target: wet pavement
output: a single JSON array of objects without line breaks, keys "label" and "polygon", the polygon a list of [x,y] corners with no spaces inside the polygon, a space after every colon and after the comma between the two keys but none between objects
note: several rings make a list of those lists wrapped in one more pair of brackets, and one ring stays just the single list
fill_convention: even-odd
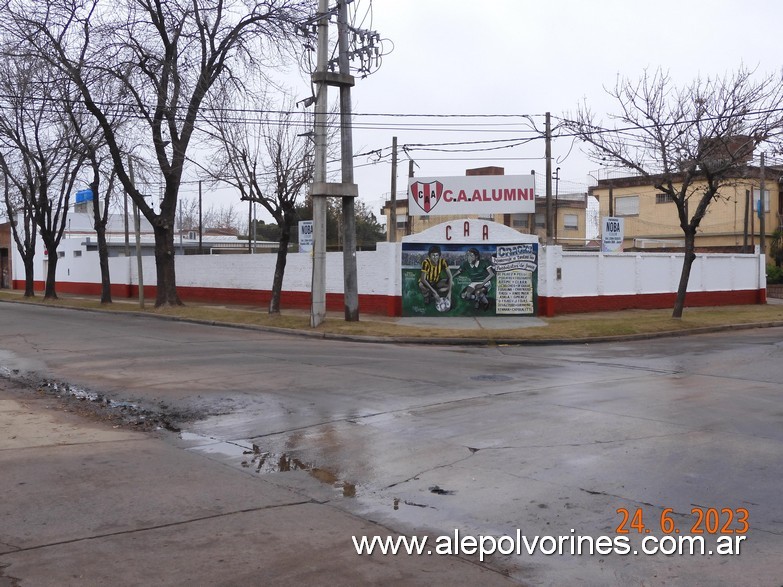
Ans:
[{"label": "wet pavement", "polygon": [[[635,550],[646,536],[663,538],[662,522],[685,536],[718,522],[723,535],[735,539],[745,509],[750,525],[740,555],[528,554],[495,555],[485,564],[521,584],[542,585],[778,585],[782,576],[783,512],[779,488],[782,477],[783,419],[781,392],[783,329],[766,329],[669,339],[582,345],[461,347],[375,345],[302,339],[283,335],[115,316],[91,315],[48,308],[7,311],[0,304],[0,327],[11,336],[0,343],[0,369],[13,380],[48,377],[115,401],[179,418],[180,432],[156,431],[177,463],[177,477],[208,462],[204,491],[215,500],[224,474],[258,484],[258,492],[328,506],[327,522],[340,513],[399,533],[514,536],[563,538],[627,536]],[[384,572],[368,582],[385,583],[400,559],[419,559],[428,584],[451,584],[436,562],[450,557],[389,557]],[[128,460],[128,475],[144,477],[143,460],[118,449],[125,441],[112,444],[101,458]],[[359,559],[343,541],[343,550],[329,542],[333,573]],[[643,517],[644,525],[623,520],[623,511]],[[720,536],[704,534],[712,551]],[[145,504],[148,495],[139,487],[136,500]],[[152,512],[166,510],[152,498]],[[34,550],[24,550],[32,565]],[[0,566],[12,559],[0,554]]]},{"label": "wet pavement", "polygon": [[0,492],[0,583],[3,587],[93,585],[357,585],[431,585],[433,575],[456,585],[512,585],[501,573],[473,564],[468,557],[356,556],[351,536],[396,536],[388,529],[303,494],[251,476],[244,471],[172,446],[158,435],[85,420],[48,395],[37,394],[0,379]]}]

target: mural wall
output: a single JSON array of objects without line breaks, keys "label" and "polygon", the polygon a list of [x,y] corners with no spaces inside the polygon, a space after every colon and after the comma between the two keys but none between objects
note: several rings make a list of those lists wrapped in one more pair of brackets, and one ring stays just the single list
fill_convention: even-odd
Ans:
[{"label": "mural wall", "polygon": [[403,242],[401,258],[402,314],[408,316],[532,315],[536,315],[538,308],[538,243],[495,243]]}]

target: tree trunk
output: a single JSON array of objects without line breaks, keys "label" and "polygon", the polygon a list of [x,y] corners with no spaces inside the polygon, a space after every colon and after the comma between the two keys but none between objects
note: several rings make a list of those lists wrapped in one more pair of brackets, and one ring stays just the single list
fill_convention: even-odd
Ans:
[{"label": "tree trunk", "polygon": [[183,305],[177,294],[175,272],[174,243],[174,235],[171,224],[167,227],[154,224],[156,269],[157,277],[157,291],[155,307],[167,306],[179,306]]},{"label": "tree trunk", "polygon": [[[98,244],[99,264],[101,276],[101,304],[112,304],[111,285],[108,256],[108,248],[106,238],[106,222],[101,215],[98,180],[96,179],[91,185],[93,196],[92,205],[93,217]],[[94,176],[98,176],[97,169]],[[111,187],[112,182],[108,183]]]},{"label": "tree trunk", "polygon": [[694,231],[685,231],[685,251],[682,270],[676,298],[672,316],[674,318],[680,318],[682,317],[690,274],[693,263],[696,257],[695,250],[695,228]]},{"label": "tree trunk", "polygon": [[56,249],[47,245],[48,253],[48,260],[44,296],[44,300],[53,299],[58,299],[56,292],[56,270],[58,259],[58,255]]},{"label": "tree trunk", "polygon": [[109,257],[104,225],[98,230],[96,226],[98,245],[99,261],[101,276],[101,304],[112,304],[111,285],[109,266]]},{"label": "tree trunk", "polygon": [[23,261],[25,273],[25,290],[24,297],[28,298],[31,297],[35,297],[34,286],[34,254],[29,256],[24,256]]},{"label": "tree trunk", "polygon": [[291,227],[290,223],[284,222],[281,226],[281,231],[272,288],[272,294],[269,306],[269,314],[280,314],[280,300],[287,257],[288,248],[290,241],[291,231]]}]

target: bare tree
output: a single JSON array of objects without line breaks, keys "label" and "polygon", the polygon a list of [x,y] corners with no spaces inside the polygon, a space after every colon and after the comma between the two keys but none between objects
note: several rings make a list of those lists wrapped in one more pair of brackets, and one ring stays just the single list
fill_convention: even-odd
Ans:
[{"label": "bare tree", "polygon": [[[91,177],[88,182],[92,193],[91,206],[93,225],[96,232],[101,278],[101,304],[112,303],[111,284],[108,247],[106,235],[106,230],[111,204],[115,197],[116,175],[111,157],[105,142],[102,131],[93,118],[81,105],[71,100],[67,94],[63,96],[62,104],[78,139],[78,148],[82,153],[91,172]],[[115,117],[116,125],[122,124],[123,117]],[[69,81],[65,80],[67,87]]]},{"label": "bare tree", "polygon": [[[0,166],[22,199],[21,206],[25,214],[30,213],[38,228],[48,258],[44,298],[56,298],[56,269],[58,258],[58,247],[65,228],[71,192],[84,157],[75,147],[74,129],[60,107],[62,103],[56,94],[57,83],[52,76],[52,72],[37,59],[29,56],[5,57],[0,68],[0,89],[4,103],[0,111]],[[16,234],[17,244],[25,243],[25,239]],[[26,296],[31,277],[26,275]],[[7,207],[10,195],[6,188]]]},{"label": "bare tree", "polygon": [[[119,0],[108,3],[97,0],[64,0],[60,2],[35,2],[28,0],[10,0],[4,11],[5,30],[18,39],[20,51],[31,50],[44,57],[74,82],[86,107],[100,124],[112,157],[119,181],[153,227],[156,245],[157,291],[156,306],[181,304],[176,287],[174,253],[177,201],[186,159],[203,101],[216,80],[241,74],[242,65],[260,69],[280,55],[278,49],[294,37],[296,23],[302,20],[312,3],[308,0],[268,0],[249,2],[242,0]],[[154,211],[132,180],[126,159],[126,141],[106,116],[106,105],[96,96],[108,85],[113,85],[127,101],[128,116],[135,117],[145,132],[164,184],[159,214]]]},{"label": "bare tree", "polygon": [[610,94],[619,105],[619,114],[610,116],[615,122],[614,128],[606,128],[586,104],[579,109],[575,118],[564,123],[576,136],[590,145],[590,155],[594,160],[623,166],[647,178],[654,187],[671,198],[675,204],[685,243],[684,260],[673,313],[675,319],[682,316],[691,268],[695,257],[695,241],[697,230],[711,203],[721,197],[721,190],[746,172],[747,163],[757,145],[777,140],[783,125],[783,84],[779,76],[767,76],[755,81],[753,72],[742,68],[735,73],[721,78],[698,79],[683,88],[676,88],[667,74],[658,71],[652,75],[645,74],[637,83],[622,79]]},{"label": "bare tree", "polygon": [[[180,220],[181,230],[190,231],[199,231],[199,204],[198,199],[184,197],[179,199],[178,204],[179,211],[178,214]],[[202,214],[202,224],[203,222],[203,212]]]},{"label": "bare tree", "polygon": [[[93,225],[96,232],[101,278],[101,304],[112,304],[111,283],[108,246],[106,235],[106,229],[108,221],[110,205],[115,196],[116,174],[113,169],[113,165],[100,155],[100,150],[87,145],[87,158],[92,174],[92,178],[90,182],[90,189],[92,193],[92,206]],[[106,183],[104,188],[104,178]]]},{"label": "bare tree", "polygon": [[238,211],[234,205],[232,204],[226,206],[222,206],[218,208],[211,207],[207,210],[205,226],[216,229],[238,233],[240,229],[240,220]]},{"label": "bare tree", "polygon": [[[218,229],[238,233],[240,220],[238,211],[232,203],[226,206],[221,206],[217,208],[213,205],[206,209],[202,209],[201,216],[201,230]],[[181,230],[186,231],[199,231],[199,207],[198,200],[185,197],[180,199],[178,204],[179,208],[178,217]]]},{"label": "bare tree", "polygon": [[[28,195],[28,186],[16,182],[7,158],[0,154],[0,167],[2,167],[4,179],[4,201],[6,213],[12,228],[12,234],[23,263],[25,274],[25,286],[24,297],[34,297],[34,261],[36,249],[37,233],[37,226],[34,219],[34,212],[31,199]],[[18,225],[21,217],[21,226]]]},{"label": "bare tree", "polygon": [[[272,216],[280,229],[279,244],[269,306],[269,314],[280,313],[280,299],[292,227],[296,219],[296,208],[298,199],[312,179],[314,159],[313,143],[302,129],[301,121],[296,120],[297,115],[291,113],[293,104],[289,103],[282,111],[264,114],[257,120],[240,120],[217,109],[213,110],[211,139],[218,147],[218,154],[207,171],[212,177],[223,180],[238,189],[242,200],[258,203]],[[224,87],[225,102],[231,97],[237,98],[236,94]]]}]

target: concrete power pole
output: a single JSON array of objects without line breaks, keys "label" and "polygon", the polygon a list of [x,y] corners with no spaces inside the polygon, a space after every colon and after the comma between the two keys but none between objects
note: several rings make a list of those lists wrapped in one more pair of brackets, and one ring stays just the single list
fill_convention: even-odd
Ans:
[{"label": "concrete power pole", "polygon": [[760,189],[759,212],[758,211],[759,219],[760,241],[760,252],[765,255],[766,252],[765,227],[765,216],[766,212],[765,207],[765,157],[765,153],[760,153]]},{"label": "concrete power pole", "polygon": [[202,180],[199,180],[198,185],[198,215],[199,237],[199,242],[198,249],[199,255],[203,254],[203,237],[202,214]]},{"label": "concrete power pole", "polygon": [[[344,80],[339,83],[340,92],[341,148],[341,173],[342,184],[356,187],[354,183],[353,163],[351,89],[354,83],[353,78],[350,74],[349,54],[348,0],[339,0],[338,23],[339,73]],[[358,196],[358,188],[355,194],[343,193],[342,203],[343,256],[344,278],[344,316],[346,321],[359,321],[358,284],[356,254],[356,237],[355,196]]]},{"label": "concrete power pole", "polygon": [[[412,217],[410,213],[410,209],[408,212],[405,224],[405,236],[412,234]],[[411,159],[409,159],[409,163],[408,178],[409,180],[414,177],[414,161]],[[407,187],[406,189],[406,198],[407,196]]]},{"label": "concrete power pole", "polygon": [[[328,0],[319,0],[317,30],[317,62],[316,71],[313,75],[316,91],[314,126],[314,181],[312,189],[313,219],[313,264],[311,290],[311,327],[316,327],[324,321],[326,312],[325,287],[326,229],[326,192],[326,178],[326,131],[328,100],[328,85],[326,81],[328,45],[329,38],[328,27]],[[316,186],[324,186],[321,190]]]},{"label": "concrete power pole", "polygon": [[[141,224],[140,211],[137,204],[133,201],[133,211],[135,235],[135,247],[136,251],[138,292],[139,308],[144,309],[145,307],[143,268],[142,253],[140,232]],[[135,187],[135,182],[133,168],[132,156],[128,155],[128,173],[131,184]]]},{"label": "concrete power pole", "polygon": [[550,113],[546,111],[545,120],[545,140],[546,180],[545,184],[546,188],[546,244],[549,245],[553,244],[553,224],[554,218],[552,200],[552,173],[551,150],[551,128]]},{"label": "concrete power pole", "polygon": [[389,226],[387,227],[388,239],[389,242],[396,242],[397,222],[397,209],[396,202],[397,180],[397,137],[395,136],[392,140],[391,196],[390,199],[391,204],[389,222]]},{"label": "concrete power pole", "polygon": [[[316,91],[314,131],[315,152],[314,169],[314,179],[311,191],[313,203],[313,268],[311,290],[311,327],[316,327],[324,321],[326,313],[325,265],[326,257],[326,210],[328,197],[341,197],[343,205],[343,229],[352,234],[343,233],[344,255],[344,283],[346,320],[358,320],[358,293],[355,252],[355,219],[353,198],[358,197],[358,187],[353,183],[352,150],[350,112],[350,92],[342,91],[354,85],[354,78],[343,71],[348,68],[347,40],[338,39],[340,73],[329,72],[329,19],[331,14],[327,0],[319,0],[317,20],[317,66],[312,78]],[[327,156],[328,88],[331,84],[341,88],[341,129],[342,183],[327,183],[326,162]],[[337,19],[347,23],[347,0],[341,0]],[[342,37],[347,35],[347,24],[342,24],[337,28]]]}]

